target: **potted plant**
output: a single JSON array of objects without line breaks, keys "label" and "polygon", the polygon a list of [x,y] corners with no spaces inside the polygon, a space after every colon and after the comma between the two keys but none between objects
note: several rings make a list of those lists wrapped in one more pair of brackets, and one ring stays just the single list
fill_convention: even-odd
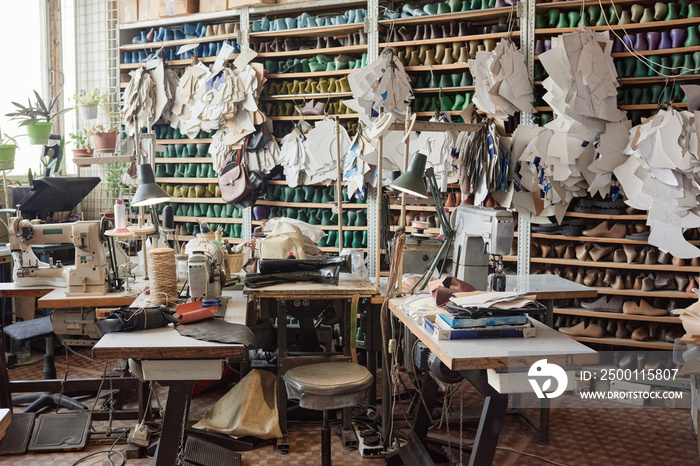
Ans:
[{"label": "potted plant", "polygon": [[91,157],[93,156],[93,150],[91,145],[91,141],[86,130],[81,129],[75,134],[69,134],[69,136],[73,145],[73,150],[72,148],[74,163],[79,167],[87,167],[90,165],[83,165],[79,164],[77,159]]},{"label": "potted plant", "polygon": [[89,120],[97,118],[98,110],[98,106],[105,103],[107,100],[107,92],[96,89],[86,94],[74,94],[73,99],[76,103],[76,107],[79,111],[82,117]]},{"label": "potted plant", "polygon": [[13,119],[23,120],[19,126],[27,126],[28,135],[30,140],[30,144],[41,145],[46,145],[53,127],[53,123],[51,120],[72,109],[69,108],[54,112],[54,108],[62,91],[61,91],[50,101],[50,105],[46,105],[38,93],[35,90],[36,102],[32,103],[30,98],[26,107],[16,102],[11,103],[17,107],[17,112],[5,114]]},{"label": "potted plant", "polygon": [[4,137],[0,137],[0,170],[10,170],[14,169],[15,154],[17,149],[18,145],[15,139],[5,134]]},{"label": "potted plant", "polygon": [[92,137],[92,143],[95,153],[99,154],[102,153],[114,153],[116,147],[118,127],[114,126],[106,127],[102,125],[95,125],[87,134]]}]

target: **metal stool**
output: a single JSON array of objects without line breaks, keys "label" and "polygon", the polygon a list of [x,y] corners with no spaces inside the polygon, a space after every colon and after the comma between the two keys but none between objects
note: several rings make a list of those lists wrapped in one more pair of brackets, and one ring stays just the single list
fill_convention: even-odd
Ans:
[{"label": "metal stool", "polygon": [[322,465],[327,466],[331,465],[331,442],[329,420],[329,411],[358,405],[365,399],[368,389],[372,384],[374,379],[370,372],[362,366],[349,362],[330,362],[299,366],[288,371],[283,375],[289,399],[295,399],[299,401],[299,407],[323,411],[322,444]]},{"label": "metal stool", "polygon": [[[46,352],[44,356],[44,365],[43,374],[45,380],[56,379],[56,371],[54,359],[53,330],[51,317],[47,316],[8,325],[4,329],[5,334],[21,343],[40,338],[44,338],[46,343]],[[24,411],[25,413],[36,412],[48,406],[59,406],[74,410],[88,410],[86,406],[62,394],[37,393],[33,394],[19,395],[12,398],[13,405],[31,403]]]}]

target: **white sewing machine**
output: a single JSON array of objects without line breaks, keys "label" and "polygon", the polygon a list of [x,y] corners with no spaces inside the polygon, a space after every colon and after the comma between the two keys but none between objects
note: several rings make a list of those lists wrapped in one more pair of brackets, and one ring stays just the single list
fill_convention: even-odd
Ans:
[{"label": "white sewing machine", "polygon": [[[489,255],[496,256],[496,270],[502,269],[501,256],[509,254],[514,234],[513,212],[506,210],[464,205],[456,208],[452,213],[451,222],[455,231],[455,240],[453,250],[454,276],[469,283],[478,290],[486,290],[488,270]],[[495,289],[493,291],[504,291]]]},{"label": "white sewing machine", "polygon": [[190,251],[188,261],[188,281],[192,300],[207,300],[221,297],[222,283],[221,276],[222,266],[224,258],[223,253],[219,247],[211,241],[215,235],[201,235],[197,235],[199,243]]},{"label": "white sewing machine", "polygon": [[[9,229],[9,246],[13,259],[13,279],[17,287],[47,285],[59,287],[68,287],[67,296],[76,295],[105,295],[109,290],[109,273],[104,244],[102,237],[100,221],[80,221],[73,223],[51,224],[33,224],[20,216],[10,218]],[[75,264],[68,266],[41,262],[32,250],[32,245],[57,244],[73,244],[75,248]]]}]

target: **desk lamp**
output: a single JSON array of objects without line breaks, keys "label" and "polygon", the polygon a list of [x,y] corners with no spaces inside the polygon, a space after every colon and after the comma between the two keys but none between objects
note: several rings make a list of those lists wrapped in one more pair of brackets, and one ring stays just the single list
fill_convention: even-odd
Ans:
[{"label": "desk lamp", "polygon": [[397,190],[422,198],[428,198],[428,193],[426,187],[426,183],[434,200],[437,217],[444,236],[444,240],[435,258],[417,286],[417,291],[424,290],[431,278],[438,264],[447,254],[454,238],[455,233],[451,226],[447,217],[432,166],[425,170],[427,159],[426,155],[417,152],[413,154],[407,171],[392,182],[389,186]]},{"label": "desk lamp", "polygon": [[151,164],[140,164],[137,169],[137,176],[139,185],[130,205],[137,207],[148,206],[158,204],[169,200],[170,196],[155,182],[155,177]]},{"label": "desk lamp", "polygon": [[151,164],[140,164],[137,168],[137,176],[139,185],[131,203],[132,206],[139,207],[139,222],[138,229],[132,231],[137,234],[143,235],[144,278],[148,281],[148,270],[146,244],[146,239],[148,235],[147,231],[154,232],[147,229],[143,229],[144,206],[150,206],[168,201],[171,197],[156,183],[154,174]]}]

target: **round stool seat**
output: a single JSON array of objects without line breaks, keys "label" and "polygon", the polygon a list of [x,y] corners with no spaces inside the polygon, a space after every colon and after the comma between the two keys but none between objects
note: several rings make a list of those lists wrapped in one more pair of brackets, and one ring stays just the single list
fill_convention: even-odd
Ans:
[{"label": "round stool seat", "polygon": [[365,397],[367,390],[373,382],[373,377],[369,371],[362,366],[349,362],[331,362],[325,363],[312,364],[296,367],[286,372],[283,376],[289,398],[299,400],[299,405],[303,408],[318,410],[338,409],[357,405],[361,403]]}]

